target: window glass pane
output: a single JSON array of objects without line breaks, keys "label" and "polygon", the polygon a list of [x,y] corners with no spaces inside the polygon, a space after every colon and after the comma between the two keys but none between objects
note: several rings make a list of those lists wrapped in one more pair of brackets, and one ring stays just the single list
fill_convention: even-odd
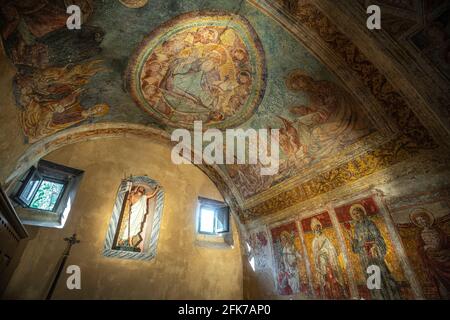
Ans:
[{"label": "window glass pane", "polygon": [[204,207],[201,207],[200,212],[200,222],[199,231],[201,232],[214,233],[214,229],[215,211],[212,209]]},{"label": "window glass pane", "polygon": [[23,205],[29,206],[42,180],[41,176],[37,170],[33,167],[31,168],[29,172],[23,189],[18,196],[19,201],[21,201]]},{"label": "window glass pane", "polygon": [[37,187],[39,186],[40,180],[30,180],[26,187],[25,188],[22,194],[22,200],[23,200],[27,203],[31,202],[31,198],[36,190]]},{"label": "window glass pane", "polygon": [[34,197],[30,206],[31,208],[49,211],[52,211],[64,187],[64,184],[45,180],[43,180],[41,184]]},{"label": "window glass pane", "polygon": [[222,233],[229,232],[229,208],[227,207],[218,207],[216,213],[217,211],[216,218],[216,228],[215,232],[218,233]]}]

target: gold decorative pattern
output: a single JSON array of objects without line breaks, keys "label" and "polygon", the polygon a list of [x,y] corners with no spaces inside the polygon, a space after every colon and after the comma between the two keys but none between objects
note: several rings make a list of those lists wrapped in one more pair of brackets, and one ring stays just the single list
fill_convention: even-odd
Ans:
[{"label": "gold decorative pattern", "polygon": [[397,139],[389,142],[376,150],[368,152],[342,165],[327,172],[322,173],[290,190],[285,191],[272,198],[244,211],[245,220],[252,219],[264,215],[268,215],[287,208],[301,202],[325,193],[366,176],[375,172],[386,168],[400,162],[411,158],[419,150],[411,148],[408,139],[403,136]]}]

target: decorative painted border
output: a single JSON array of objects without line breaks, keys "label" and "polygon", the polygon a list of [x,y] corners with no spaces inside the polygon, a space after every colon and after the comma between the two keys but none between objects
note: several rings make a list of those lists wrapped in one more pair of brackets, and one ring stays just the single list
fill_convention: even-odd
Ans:
[{"label": "decorative painted border", "polygon": [[[248,54],[255,55],[254,70],[251,72],[255,74],[256,83],[252,84],[253,92],[249,96],[244,108],[241,113],[232,116],[224,121],[204,126],[214,128],[222,129],[239,125],[248,120],[254,113],[261,103],[265,93],[267,78],[267,69],[264,49],[258,35],[251,24],[245,17],[227,12],[218,10],[201,10],[199,11],[192,11],[173,18],[162,24],[147,35],[136,49],[130,60],[124,75],[126,88],[137,105],[154,118],[171,127],[183,127],[191,129],[194,124],[175,123],[152,108],[149,108],[149,104],[145,100],[140,92],[140,81],[139,76],[143,63],[149,55],[149,48],[157,47],[155,43],[158,36],[174,32],[174,30],[186,28],[185,24],[190,21],[202,17],[205,21],[228,20],[225,26],[230,27],[228,24],[232,22],[241,27],[246,40],[251,42],[247,44],[253,48]],[[197,26],[205,25],[205,22],[200,24],[197,23]]]},{"label": "decorative painted border", "polygon": [[157,245],[158,241],[164,201],[164,190],[162,189],[157,193],[156,198],[155,213],[154,213],[150,244],[148,248],[143,252],[128,252],[119,250],[115,250],[112,248],[115,235],[117,229],[125,194],[125,193],[119,191],[127,186],[127,182],[148,184],[155,188],[158,184],[158,182],[146,176],[139,176],[122,180],[117,193],[116,199],[105,242],[103,251],[103,255],[107,257],[124,259],[145,260],[150,260],[156,256]]}]

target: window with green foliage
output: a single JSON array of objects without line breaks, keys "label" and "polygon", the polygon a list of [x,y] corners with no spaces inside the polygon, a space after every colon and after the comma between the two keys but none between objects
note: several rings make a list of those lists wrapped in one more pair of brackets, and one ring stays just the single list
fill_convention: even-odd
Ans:
[{"label": "window with green foliage", "polygon": [[47,161],[41,159],[37,165],[30,168],[28,172],[21,177],[12,191],[14,201],[24,209],[20,211],[21,219],[29,224],[51,227],[63,227],[69,213],[76,194],[83,171]]},{"label": "window with green foliage", "polygon": [[30,205],[30,208],[48,211],[52,211],[60,198],[63,192],[64,188],[64,184],[43,179],[33,198]]}]

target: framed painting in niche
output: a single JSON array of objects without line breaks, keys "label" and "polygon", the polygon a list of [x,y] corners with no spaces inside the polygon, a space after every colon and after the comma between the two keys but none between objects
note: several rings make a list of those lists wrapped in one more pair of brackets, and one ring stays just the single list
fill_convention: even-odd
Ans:
[{"label": "framed painting in niche", "polygon": [[146,176],[129,177],[121,181],[116,197],[112,215],[109,225],[103,252],[103,256],[127,259],[150,260],[156,255],[157,244],[163,208],[164,194],[163,190],[156,181]]}]

